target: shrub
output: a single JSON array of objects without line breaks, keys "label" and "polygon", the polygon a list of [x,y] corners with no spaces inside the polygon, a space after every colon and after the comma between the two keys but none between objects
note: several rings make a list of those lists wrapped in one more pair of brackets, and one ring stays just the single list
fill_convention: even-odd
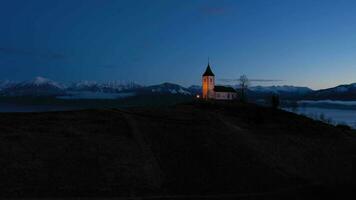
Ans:
[{"label": "shrub", "polygon": [[350,126],[343,124],[338,124],[336,127],[344,131],[350,131],[352,128]]},{"label": "shrub", "polygon": [[272,94],[271,101],[271,105],[273,109],[277,109],[279,107],[280,103],[280,101],[279,96],[274,94],[273,96]]}]

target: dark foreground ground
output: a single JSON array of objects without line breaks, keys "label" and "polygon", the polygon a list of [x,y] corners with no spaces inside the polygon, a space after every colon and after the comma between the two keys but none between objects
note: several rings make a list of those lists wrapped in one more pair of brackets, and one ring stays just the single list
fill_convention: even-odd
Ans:
[{"label": "dark foreground ground", "polygon": [[356,132],[342,128],[337,128],[291,113],[248,105],[234,104],[195,104],[165,108],[118,110],[92,110],[44,113],[8,114],[0,114],[0,197],[91,197],[104,198],[121,197],[155,199],[252,199],[284,197],[299,199],[307,197],[342,197],[351,194],[356,177]]}]

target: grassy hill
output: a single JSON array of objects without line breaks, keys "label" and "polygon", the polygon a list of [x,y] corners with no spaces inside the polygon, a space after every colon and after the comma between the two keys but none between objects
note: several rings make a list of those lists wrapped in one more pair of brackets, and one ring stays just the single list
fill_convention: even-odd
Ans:
[{"label": "grassy hill", "polygon": [[120,196],[125,197],[148,196],[166,199],[182,198],[201,199],[207,197],[216,199],[241,197],[250,198],[299,195],[300,197],[311,194],[325,196],[341,192],[345,193],[354,182],[356,161],[356,132],[342,128],[338,128],[287,112],[243,104],[205,103],[192,103],[170,107],[134,108],[123,110],[112,109],[41,113],[0,114],[0,196],[11,197],[109,197]]}]

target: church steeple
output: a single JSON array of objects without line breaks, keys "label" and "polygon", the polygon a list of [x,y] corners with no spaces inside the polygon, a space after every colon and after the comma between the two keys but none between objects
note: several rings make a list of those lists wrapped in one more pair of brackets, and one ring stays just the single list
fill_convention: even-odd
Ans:
[{"label": "church steeple", "polygon": [[204,72],[203,76],[215,76],[210,67],[210,63],[208,60],[208,65],[205,72]]},{"label": "church steeple", "polygon": [[204,73],[203,72],[202,81],[202,94],[204,99],[209,99],[214,97],[215,78],[215,76],[211,69],[209,60],[208,62],[208,65]]}]

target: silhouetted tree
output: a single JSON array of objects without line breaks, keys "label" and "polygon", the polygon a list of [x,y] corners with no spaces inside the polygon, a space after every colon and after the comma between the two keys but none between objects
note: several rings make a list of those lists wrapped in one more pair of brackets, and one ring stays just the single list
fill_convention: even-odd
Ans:
[{"label": "silhouetted tree", "polygon": [[278,109],[279,105],[280,105],[280,101],[279,96],[274,94],[273,96],[272,94],[271,100],[271,104],[272,108],[277,109]]},{"label": "silhouetted tree", "polygon": [[319,120],[322,122],[329,124],[333,124],[333,122],[332,118],[329,117],[328,119],[322,112],[319,117]]},{"label": "silhouetted tree", "polygon": [[241,100],[242,102],[246,102],[247,100],[247,90],[249,85],[249,81],[246,75],[242,75],[241,77],[240,75],[239,81],[241,93]]},{"label": "silhouetted tree", "polygon": [[292,112],[297,112],[298,110],[298,106],[299,106],[297,101],[292,101],[289,105],[292,110]]},{"label": "silhouetted tree", "polygon": [[319,117],[319,120],[322,122],[327,123],[327,120],[324,114],[322,112]]}]

